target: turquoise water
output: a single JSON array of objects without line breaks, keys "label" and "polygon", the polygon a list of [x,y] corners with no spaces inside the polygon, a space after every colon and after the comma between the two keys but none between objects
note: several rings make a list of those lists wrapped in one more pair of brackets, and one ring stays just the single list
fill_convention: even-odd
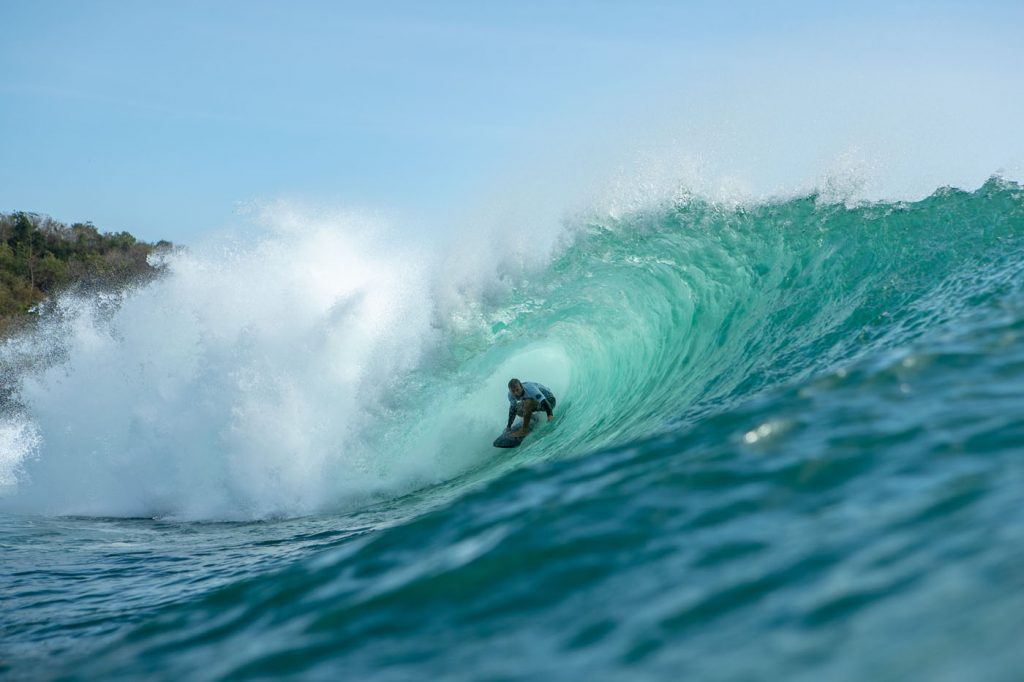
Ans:
[{"label": "turquoise water", "polygon": [[[45,368],[24,368],[25,345],[7,345],[3,357],[17,387],[0,435],[8,450],[0,519],[2,622],[0,672],[11,679],[243,679],[273,677],[369,679],[829,679],[1016,680],[1023,666],[1024,571],[1024,188],[995,178],[973,192],[942,188],[923,201],[846,206],[809,196],[735,208],[688,198],[619,217],[581,219],[540,270],[507,271],[449,315],[439,303],[415,337],[427,339],[403,362],[384,362],[412,343],[388,321],[371,327],[359,296],[291,318],[288,330],[259,313],[222,328],[185,306],[189,271],[208,278],[201,261],[182,261],[165,281],[131,295],[103,315],[71,305],[27,347],[53,347]],[[513,374],[550,385],[558,397],[557,418],[513,452],[489,447],[505,421],[504,381]],[[284,440],[248,439],[248,417],[282,413],[303,426]],[[320,406],[342,398],[360,387],[360,408],[334,420],[320,417]],[[324,369],[347,356],[360,359],[356,385]],[[200,319],[186,344],[161,325]],[[402,294],[382,308],[413,325]],[[280,375],[253,375],[261,361],[284,366]],[[277,355],[295,339],[305,339],[304,354]],[[308,390],[288,392],[296,375]]]}]

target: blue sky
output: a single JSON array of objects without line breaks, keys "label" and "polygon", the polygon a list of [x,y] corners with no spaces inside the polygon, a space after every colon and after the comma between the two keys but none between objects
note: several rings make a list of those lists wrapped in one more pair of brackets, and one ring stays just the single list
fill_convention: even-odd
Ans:
[{"label": "blue sky", "polygon": [[240,220],[238,204],[279,199],[386,211],[421,229],[433,229],[504,192],[511,177],[562,191],[569,175],[595,181],[622,171],[624,160],[659,156],[662,170],[698,157],[704,172],[764,192],[812,179],[853,155],[861,167],[885,166],[878,187],[979,182],[996,170],[1017,174],[1024,159],[1024,53],[1019,36],[1024,10],[1018,1],[962,5],[937,2],[890,3],[456,2],[19,2],[5,0],[0,9],[0,211],[34,210],[65,221],[91,220],[101,229],[187,242]]}]

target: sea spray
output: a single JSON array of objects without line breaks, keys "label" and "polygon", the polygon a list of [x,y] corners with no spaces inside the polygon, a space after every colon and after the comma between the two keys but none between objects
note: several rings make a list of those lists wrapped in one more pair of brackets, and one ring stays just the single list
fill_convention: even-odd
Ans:
[{"label": "sea spray", "polygon": [[[16,398],[24,410],[6,418],[5,429],[39,433],[38,441],[5,453],[5,468],[23,470],[16,497],[4,501],[5,506],[48,513],[203,518],[256,518],[307,513],[350,496],[365,497],[381,486],[377,471],[382,466],[400,480],[402,461],[379,462],[379,454],[365,452],[360,443],[361,427],[373,418],[397,377],[414,366],[432,338],[430,306],[418,260],[393,248],[372,250],[370,237],[358,225],[308,221],[300,232],[285,220],[282,228],[248,244],[216,242],[167,257],[167,273],[153,284],[126,292],[115,310],[104,312],[97,298],[72,294],[61,299],[59,313],[42,318],[31,342],[40,356],[60,355],[61,361],[22,376]],[[411,460],[409,477],[427,465]]]}]

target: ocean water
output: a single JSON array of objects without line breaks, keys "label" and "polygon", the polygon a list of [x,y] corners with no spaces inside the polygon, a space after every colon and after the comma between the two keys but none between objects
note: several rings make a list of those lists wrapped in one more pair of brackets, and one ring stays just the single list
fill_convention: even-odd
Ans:
[{"label": "ocean water", "polygon": [[[995,177],[973,192],[943,187],[921,201],[848,204],[813,195],[731,206],[685,195],[623,213],[575,218],[543,249],[510,249],[508,258],[472,257],[472,245],[436,261],[338,221],[288,221],[256,244],[227,244],[172,255],[161,280],[118,296],[69,293],[41,317],[35,334],[6,342],[1,355],[8,394],[0,424],[0,676],[9,679],[391,679],[1018,680],[1024,667],[1024,212],[1023,187]],[[514,451],[491,448],[507,416],[504,385],[510,376],[546,383],[558,396],[557,416]]]}]

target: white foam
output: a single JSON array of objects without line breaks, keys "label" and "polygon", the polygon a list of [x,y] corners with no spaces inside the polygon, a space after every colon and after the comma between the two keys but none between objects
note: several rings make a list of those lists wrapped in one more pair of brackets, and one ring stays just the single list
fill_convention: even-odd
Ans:
[{"label": "white foam", "polygon": [[106,314],[98,296],[65,296],[27,342],[38,355],[62,358],[36,373],[23,375],[18,396],[28,416],[6,416],[0,426],[0,483],[17,488],[0,502],[5,508],[55,514],[158,515],[191,518],[246,518],[302,514],[415,484],[429,467],[411,453],[383,453],[367,447],[365,428],[377,418],[389,393],[435,340],[429,264],[411,248],[387,241],[374,226],[351,216],[314,217],[277,204],[266,213],[271,232],[250,245],[222,238],[169,257],[167,275],[125,295],[122,304]]}]

